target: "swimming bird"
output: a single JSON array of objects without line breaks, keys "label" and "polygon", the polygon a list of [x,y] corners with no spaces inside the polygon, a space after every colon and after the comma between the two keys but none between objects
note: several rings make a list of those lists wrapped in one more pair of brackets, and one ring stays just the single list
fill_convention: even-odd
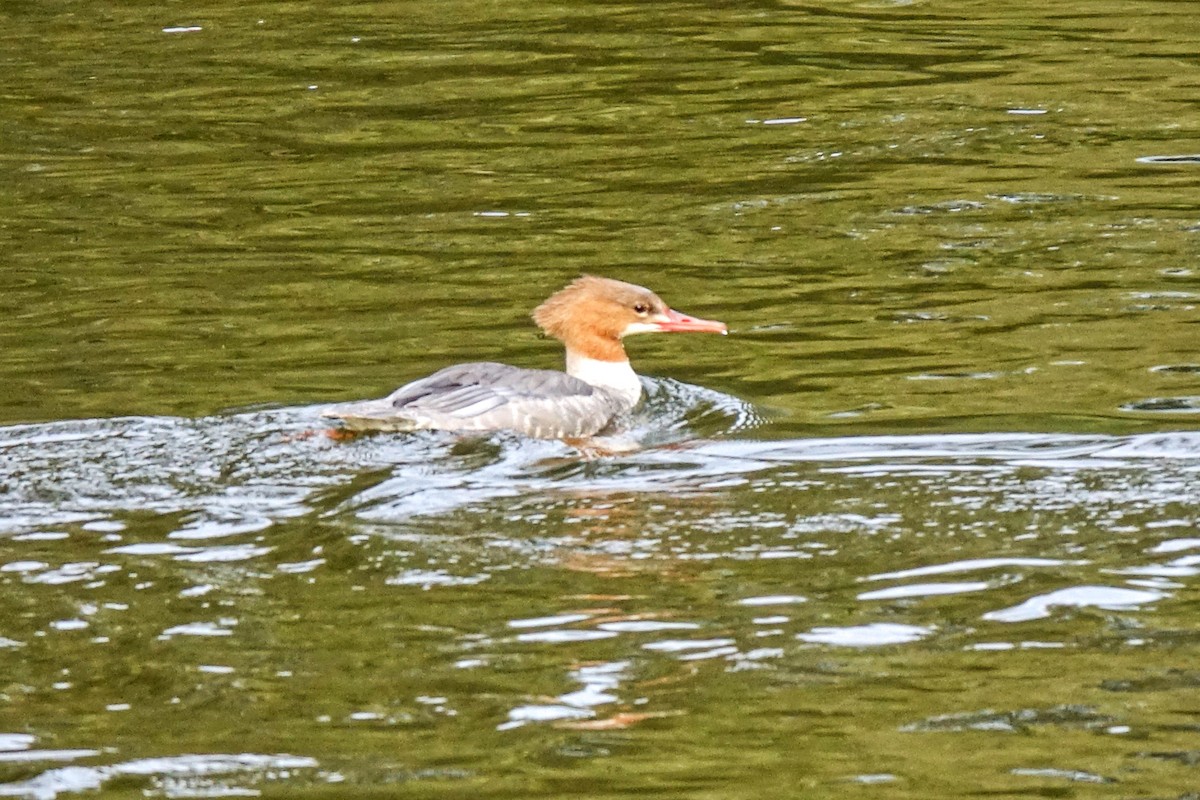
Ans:
[{"label": "swimming bird", "polygon": [[584,275],[550,297],[532,312],[533,321],[548,335],[561,341],[566,348],[566,371],[525,369],[495,362],[475,362],[451,366],[407,384],[382,399],[333,405],[322,412],[323,417],[338,419],[350,430],[382,430],[405,431],[428,429],[467,432],[511,430],[536,438],[582,438],[603,432],[618,417],[634,408],[642,396],[641,381],[629,363],[622,341],[625,336],[644,333],[701,332],[727,334],[725,323],[692,317],[671,309],[658,295],[646,288],[614,279]]}]

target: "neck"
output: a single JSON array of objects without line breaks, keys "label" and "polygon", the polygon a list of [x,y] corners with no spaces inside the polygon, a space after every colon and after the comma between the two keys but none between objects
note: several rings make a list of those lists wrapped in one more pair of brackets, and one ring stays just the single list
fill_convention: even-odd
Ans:
[{"label": "neck", "polygon": [[602,388],[615,394],[628,403],[631,409],[641,397],[641,382],[633,370],[627,358],[616,360],[601,360],[584,355],[568,347],[566,354],[566,372],[572,376],[598,388]]}]

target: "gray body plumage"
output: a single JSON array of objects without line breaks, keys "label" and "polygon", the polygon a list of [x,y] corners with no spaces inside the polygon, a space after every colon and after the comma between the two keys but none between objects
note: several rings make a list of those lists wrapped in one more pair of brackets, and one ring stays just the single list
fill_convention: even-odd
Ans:
[{"label": "gray body plumage", "polygon": [[617,415],[629,410],[633,405],[626,397],[559,371],[523,369],[499,363],[479,362],[451,366],[399,388],[388,397],[377,400],[340,404],[323,410],[322,416],[340,419],[347,427],[357,430],[410,430],[433,429],[456,431],[512,430],[537,438],[564,438],[590,436],[602,431]]}]

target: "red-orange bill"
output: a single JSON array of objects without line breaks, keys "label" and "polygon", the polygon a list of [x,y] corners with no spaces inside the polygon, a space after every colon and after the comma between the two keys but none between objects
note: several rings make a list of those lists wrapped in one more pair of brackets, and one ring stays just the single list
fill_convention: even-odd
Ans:
[{"label": "red-orange bill", "polygon": [[726,334],[728,329],[725,323],[688,316],[672,309],[667,309],[666,314],[668,321],[658,322],[656,326],[660,332],[700,332]]}]

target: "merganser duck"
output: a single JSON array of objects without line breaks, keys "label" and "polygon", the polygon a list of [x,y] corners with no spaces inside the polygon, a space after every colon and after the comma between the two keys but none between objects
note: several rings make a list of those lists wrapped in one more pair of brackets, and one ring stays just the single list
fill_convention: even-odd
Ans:
[{"label": "merganser duck", "polygon": [[621,339],[637,333],[688,332],[728,333],[725,323],[695,318],[673,310],[650,289],[616,280],[583,275],[535,308],[531,318],[547,334],[561,341],[566,347],[566,372],[520,368],[493,362],[467,363],[448,367],[404,386],[383,399],[339,404],[323,410],[322,416],[340,420],[350,430],[382,430],[405,431],[429,429],[471,432],[511,430],[536,438],[581,438],[599,433],[638,403],[642,392],[640,380],[630,365]]}]

